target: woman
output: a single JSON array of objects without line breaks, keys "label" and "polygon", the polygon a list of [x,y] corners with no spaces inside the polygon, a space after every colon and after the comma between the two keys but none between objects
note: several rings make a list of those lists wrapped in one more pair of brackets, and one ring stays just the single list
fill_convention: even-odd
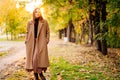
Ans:
[{"label": "woman", "polygon": [[48,55],[47,45],[49,42],[50,33],[48,24],[47,20],[43,19],[42,15],[39,8],[36,8],[33,12],[33,20],[29,21],[27,25],[26,42],[25,40],[26,48],[26,69],[28,72],[33,71],[34,73],[35,80],[39,80],[39,76],[38,78],[39,75],[42,80],[46,80],[44,76],[43,75],[42,71],[46,72],[44,71],[46,71],[48,66],[49,66],[49,62]]}]

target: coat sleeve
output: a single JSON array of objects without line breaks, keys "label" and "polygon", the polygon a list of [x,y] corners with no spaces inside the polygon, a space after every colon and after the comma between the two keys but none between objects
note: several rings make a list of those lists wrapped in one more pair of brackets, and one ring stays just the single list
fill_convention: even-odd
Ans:
[{"label": "coat sleeve", "polygon": [[25,43],[26,44],[28,39],[29,27],[29,22],[27,23],[26,32]]},{"label": "coat sleeve", "polygon": [[50,32],[49,25],[46,19],[46,23],[47,31],[46,30],[47,38],[47,43],[49,43],[50,37]]}]

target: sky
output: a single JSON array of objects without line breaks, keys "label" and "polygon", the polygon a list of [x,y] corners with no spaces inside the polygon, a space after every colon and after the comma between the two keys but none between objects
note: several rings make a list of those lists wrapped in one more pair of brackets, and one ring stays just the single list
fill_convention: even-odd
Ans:
[{"label": "sky", "polygon": [[[32,13],[34,9],[42,4],[42,0],[15,0],[19,2],[20,1],[27,1],[26,5],[25,9],[26,7],[26,10],[30,12],[31,13]],[[19,8],[19,4],[16,4],[16,7]]]},{"label": "sky", "polygon": [[42,0],[38,0],[34,1],[30,1],[32,2],[26,4],[26,10],[30,12],[31,14],[33,12],[34,8],[35,8],[42,4]]}]

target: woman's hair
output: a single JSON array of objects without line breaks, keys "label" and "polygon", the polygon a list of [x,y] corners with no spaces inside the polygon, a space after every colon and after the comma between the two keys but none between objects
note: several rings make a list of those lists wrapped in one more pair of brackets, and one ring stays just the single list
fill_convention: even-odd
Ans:
[{"label": "woman's hair", "polygon": [[[41,8],[35,8],[33,12],[33,21],[35,21],[35,13],[37,9],[41,10],[39,9]],[[41,11],[40,11],[40,15],[39,20],[42,21],[43,21],[43,17]]]}]

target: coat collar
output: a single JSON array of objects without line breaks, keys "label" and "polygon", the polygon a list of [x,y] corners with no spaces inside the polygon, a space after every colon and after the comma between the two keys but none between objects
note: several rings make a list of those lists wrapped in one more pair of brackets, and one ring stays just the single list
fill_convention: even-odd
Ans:
[{"label": "coat collar", "polygon": [[[37,37],[38,37],[42,27],[44,22],[40,22],[39,20],[38,26]],[[32,33],[34,34],[34,22],[32,20]],[[34,36],[35,35],[33,35],[33,36]]]}]

